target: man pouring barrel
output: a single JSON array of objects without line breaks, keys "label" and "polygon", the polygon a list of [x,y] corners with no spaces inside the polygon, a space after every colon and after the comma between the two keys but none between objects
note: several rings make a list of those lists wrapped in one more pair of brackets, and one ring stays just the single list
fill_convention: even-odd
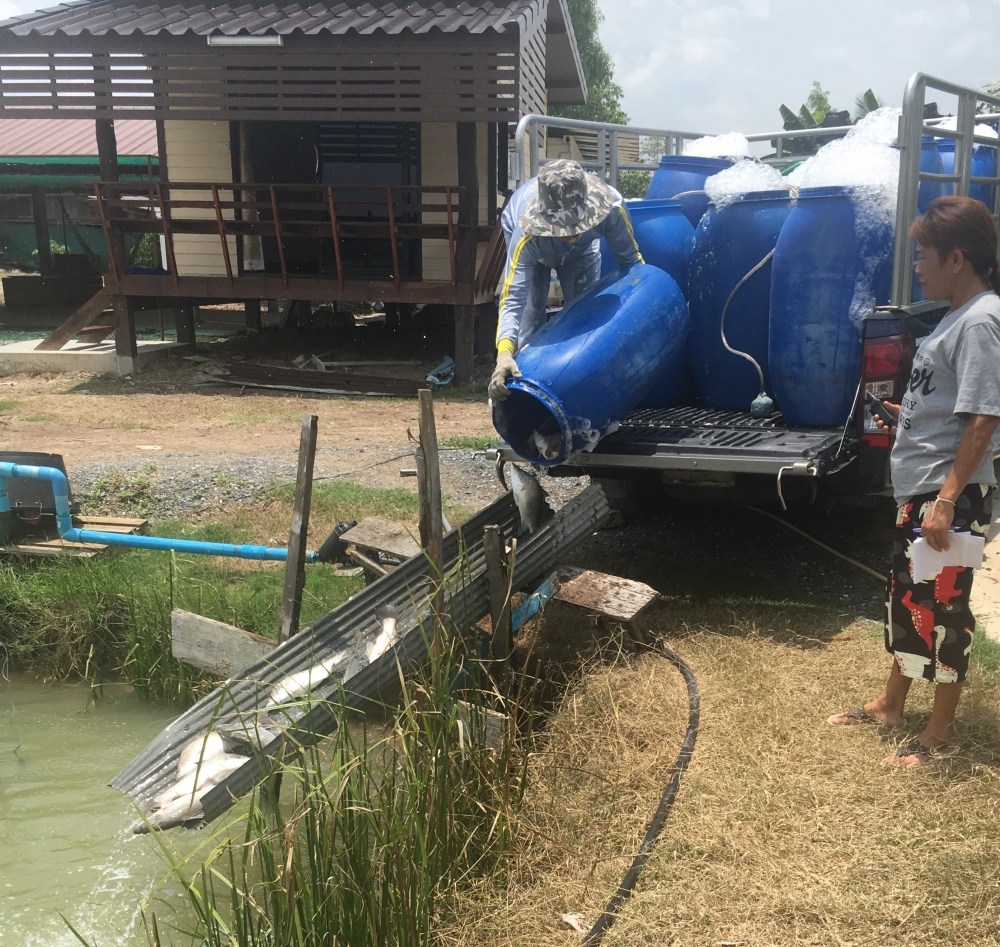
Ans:
[{"label": "man pouring barrel", "polygon": [[576,160],[556,159],[544,165],[537,176],[516,189],[503,212],[501,222],[507,249],[507,262],[501,286],[497,340],[497,363],[488,388],[491,399],[502,400],[507,397],[506,379],[520,376],[514,355],[544,323],[551,271],[556,270],[566,303],[588,291],[599,281],[601,268],[600,237],[604,237],[622,271],[636,263],[643,262],[621,194],[594,175],[586,172]]}]

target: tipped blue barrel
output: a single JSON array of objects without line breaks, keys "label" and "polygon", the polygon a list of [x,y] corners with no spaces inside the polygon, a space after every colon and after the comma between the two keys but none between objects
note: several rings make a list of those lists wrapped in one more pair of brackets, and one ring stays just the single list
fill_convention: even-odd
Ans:
[{"label": "tipped blue barrel", "polygon": [[747,359],[728,350],[723,340],[723,313],[725,338],[730,347],[751,356],[762,367],[765,390],[769,390],[768,361],[768,334],[771,282],[771,262],[767,256],[773,251],[792,206],[788,190],[748,192],[720,209],[712,205],[696,230],[690,269],[689,305],[691,322],[690,339],[690,363],[698,399],[708,406],[746,411],[761,389],[759,374]]},{"label": "tipped blue barrel", "polygon": [[637,263],[620,279],[602,281],[595,289],[575,299],[533,335],[516,356],[521,378],[507,380],[508,398],[493,404],[493,422],[498,432],[519,456],[538,464],[550,465],[563,462],[572,452],[589,449],[645,397],[662,372],[683,369],[688,322],[686,302],[675,280],[658,268]]},{"label": "tipped blue barrel", "polygon": [[733,165],[734,159],[680,155],[663,155],[652,177],[645,196],[647,200],[677,200],[694,228],[708,209],[709,200],[704,191],[706,179]]},{"label": "tipped blue barrel", "polygon": [[875,190],[824,187],[801,190],[780,234],[773,259],[769,357],[771,380],[779,409],[790,423],[808,426],[844,424],[852,412],[861,370],[861,325],[874,303],[888,302],[891,280],[892,236],[891,216],[882,209]]},{"label": "tipped blue barrel", "polygon": [[[645,263],[655,266],[672,276],[686,295],[688,286],[688,270],[692,249],[694,229],[684,212],[679,202],[666,200],[628,201],[626,207],[640,252]],[[606,242],[602,237],[601,244],[602,265],[601,270],[602,277],[618,271],[618,266]]]},{"label": "tipped blue barrel", "polygon": [[[997,148],[989,145],[977,144],[973,148],[970,172],[972,177],[991,177],[996,175],[997,159]],[[952,139],[939,139],[937,145],[944,173],[953,173],[955,169],[956,142]],[[968,195],[984,203],[991,212],[993,211],[995,187],[982,183],[970,183]],[[946,193],[955,193],[955,187],[948,185]]]}]

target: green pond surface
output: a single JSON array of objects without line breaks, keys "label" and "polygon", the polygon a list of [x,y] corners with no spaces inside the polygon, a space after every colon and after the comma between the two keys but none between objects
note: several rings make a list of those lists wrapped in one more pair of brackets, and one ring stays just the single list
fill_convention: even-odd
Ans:
[{"label": "green pond surface", "polygon": [[[157,841],[149,835],[134,835],[131,828],[140,818],[129,798],[106,785],[176,714],[144,704],[122,687],[111,687],[97,700],[86,685],[44,684],[32,679],[4,676],[0,678],[0,947],[60,947],[80,944],[61,917],[67,918],[94,947],[128,947],[147,943],[140,916],[140,904],[151,897],[158,920],[170,922],[171,913],[183,904]],[[206,830],[178,831],[167,834],[166,841],[174,851],[192,852],[205,837]]]}]

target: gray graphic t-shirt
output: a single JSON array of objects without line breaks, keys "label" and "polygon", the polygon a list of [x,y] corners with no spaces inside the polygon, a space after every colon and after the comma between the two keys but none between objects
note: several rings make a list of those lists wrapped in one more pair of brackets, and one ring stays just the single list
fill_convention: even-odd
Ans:
[{"label": "gray graphic t-shirt", "polygon": [[[969,416],[975,414],[1000,416],[1000,298],[992,292],[983,292],[947,316],[920,345],[914,357],[912,372],[903,394],[895,442],[891,455],[891,476],[895,501],[900,503],[912,496],[938,489],[951,468]],[[996,484],[992,457],[1000,442],[1000,429],[969,482]]]}]

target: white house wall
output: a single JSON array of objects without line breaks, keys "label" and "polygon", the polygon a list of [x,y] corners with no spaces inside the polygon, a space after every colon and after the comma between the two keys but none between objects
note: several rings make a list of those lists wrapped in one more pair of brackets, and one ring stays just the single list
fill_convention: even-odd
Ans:
[{"label": "white house wall", "polygon": [[[206,199],[205,192],[186,192],[175,185],[179,182],[233,182],[229,122],[220,122],[171,120],[164,123],[166,162],[170,179],[172,200],[190,198]],[[217,235],[181,234],[175,236],[174,248],[179,274],[183,276],[226,275],[225,262],[220,239]],[[180,208],[173,215],[179,218],[216,218],[213,208]],[[228,237],[230,258],[234,267],[236,260],[236,238]],[[225,215],[231,219],[231,211]]]},{"label": "white house wall", "polygon": [[[457,127],[455,123],[422,123],[421,128],[421,184],[425,186],[455,185],[458,181],[458,162]],[[424,240],[422,246],[422,279],[427,280],[450,280],[451,273],[447,240]],[[486,222],[489,204],[489,189],[496,184],[488,178],[488,146],[487,125],[479,124],[477,133],[478,175],[480,184],[479,203],[479,221]],[[446,214],[423,214],[424,223],[447,223]],[[480,244],[477,255],[480,259],[485,250],[485,244]]]}]

